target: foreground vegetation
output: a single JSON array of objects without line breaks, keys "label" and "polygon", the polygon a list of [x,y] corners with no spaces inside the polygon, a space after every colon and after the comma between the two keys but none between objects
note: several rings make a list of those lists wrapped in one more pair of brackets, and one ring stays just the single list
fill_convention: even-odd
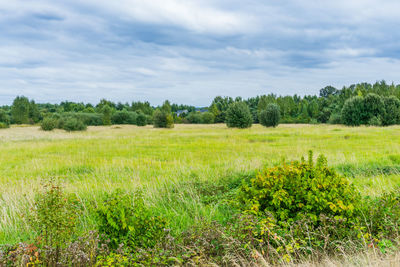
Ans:
[{"label": "foreground vegetation", "polygon": [[[0,258],[18,262],[25,260],[52,265],[54,261],[104,265],[141,263],[146,265],[197,264],[215,263],[220,264],[283,263],[312,260],[316,261],[348,255],[384,255],[388,257],[397,250],[398,240],[399,199],[396,187],[400,182],[400,128],[396,126],[383,128],[371,127],[348,128],[340,126],[314,125],[281,125],[276,128],[264,128],[258,125],[246,130],[230,129],[223,125],[176,125],[174,129],[127,126],[89,127],[87,132],[68,133],[64,131],[44,132],[35,127],[14,127],[0,131],[1,144],[0,179],[0,242],[2,246]],[[316,155],[307,160],[308,150],[313,150]]]}]

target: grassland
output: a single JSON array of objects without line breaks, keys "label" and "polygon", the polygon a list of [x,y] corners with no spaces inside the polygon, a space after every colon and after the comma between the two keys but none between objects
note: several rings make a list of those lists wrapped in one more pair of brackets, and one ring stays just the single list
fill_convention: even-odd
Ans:
[{"label": "grassland", "polygon": [[[102,127],[89,127],[87,132],[69,133],[60,130],[52,132],[43,132],[37,127],[13,127],[0,131],[0,244],[16,242],[30,238],[30,230],[21,215],[28,210],[35,191],[43,180],[52,177],[61,181],[67,191],[74,193],[84,201],[95,201],[100,192],[120,188],[132,190],[140,186],[144,188],[147,202],[159,213],[169,218],[173,230],[180,231],[199,220],[223,221],[228,211],[217,205],[208,205],[201,201],[196,188],[184,185],[194,181],[206,181],[213,183],[219,180],[248,174],[255,170],[280,163],[282,159],[294,160],[306,155],[308,150],[313,150],[316,155],[323,153],[327,157],[329,165],[348,176],[364,195],[378,195],[400,184],[400,127],[359,127],[355,128],[327,125],[281,125],[276,128],[265,128],[257,125],[245,130],[229,129],[224,125],[176,125],[174,129],[155,129],[151,127],[120,126]],[[91,226],[92,220],[88,215],[81,218],[81,229]],[[181,190],[179,194],[170,194],[177,188]]]}]

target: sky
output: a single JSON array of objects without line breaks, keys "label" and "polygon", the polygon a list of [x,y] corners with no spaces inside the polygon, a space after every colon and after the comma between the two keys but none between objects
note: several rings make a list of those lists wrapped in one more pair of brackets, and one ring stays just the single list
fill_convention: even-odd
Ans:
[{"label": "sky", "polygon": [[389,83],[400,83],[400,18],[400,0],[338,0],[332,1],[306,0],[138,0],[0,0],[0,104],[11,104],[16,95],[24,95],[38,102],[58,103],[64,100],[95,103],[104,98],[117,102],[148,101],[155,106],[167,99],[175,103],[182,103],[207,107],[216,95],[246,98],[263,94],[292,95],[318,94],[318,90],[330,84],[338,88],[355,83],[385,80]]}]

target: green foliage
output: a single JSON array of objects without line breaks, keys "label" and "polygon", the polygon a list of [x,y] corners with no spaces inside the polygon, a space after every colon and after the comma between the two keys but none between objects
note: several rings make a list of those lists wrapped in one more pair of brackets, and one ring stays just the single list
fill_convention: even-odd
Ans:
[{"label": "green foliage", "polygon": [[41,123],[41,129],[45,131],[51,131],[57,127],[58,123],[58,121],[54,118],[50,117],[45,117]]},{"label": "green foliage", "polygon": [[377,118],[385,113],[385,106],[381,96],[380,96],[376,94],[370,93],[365,96],[364,101],[364,106],[365,112],[364,117],[365,115],[364,121],[367,122],[370,120],[375,117]]},{"label": "green foliage", "polygon": [[103,114],[103,125],[111,125],[111,117],[112,111],[111,107],[107,104],[105,105],[103,105],[101,109],[101,113]]},{"label": "green foliage", "polygon": [[365,103],[363,97],[359,96],[355,96],[347,100],[346,101],[343,107],[342,112],[341,114],[343,123],[350,126],[358,126],[365,123],[366,114],[365,109]]},{"label": "green foliage", "polygon": [[17,124],[25,124],[29,123],[29,116],[30,104],[29,99],[23,96],[19,96],[14,99],[13,104],[11,108],[11,113],[13,122]]},{"label": "green foliage", "polygon": [[9,124],[3,123],[5,122],[0,122],[0,129],[5,129],[10,127]]},{"label": "green foliage", "polygon": [[30,225],[37,235],[41,245],[59,249],[65,245],[66,241],[70,240],[76,226],[76,220],[79,213],[79,202],[73,196],[69,196],[65,194],[60,186],[54,183],[51,179],[49,182],[43,185],[43,189],[36,194],[34,203],[31,212],[28,216]]},{"label": "green foliage", "polygon": [[194,124],[198,124],[202,123],[202,114],[199,112],[192,112],[188,114],[186,118],[188,122]]},{"label": "green foliage", "polygon": [[228,127],[244,128],[248,128],[251,127],[253,119],[252,120],[252,115],[250,112],[249,108],[246,103],[242,102],[235,102],[231,104],[230,105],[227,111],[226,118],[226,123]]},{"label": "green foliage", "polygon": [[384,97],[383,99],[385,110],[385,112],[382,119],[382,124],[386,126],[390,125],[399,124],[400,122],[400,101],[397,97],[393,96],[388,96],[390,97]]},{"label": "green foliage", "polygon": [[201,122],[205,124],[210,124],[214,123],[215,117],[213,113],[209,112],[203,112],[201,118]]},{"label": "green foliage", "polygon": [[174,126],[174,122],[173,117],[171,111],[171,107],[168,101],[165,101],[162,107],[156,110],[153,115],[153,123],[155,128],[173,128]]},{"label": "green foliage", "polygon": [[132,248],[140,247],[145,248],[153,247],[160,239],[164,234],[164,229],[166,225],[166,221],[162,218],[157,216],[153,216],[151,210],[145,206],[141,191],[137,191],[133,197],[120,189],[118,189],[110,194],[104,194],[102,201],[96,211],[97,217],[97,223],[99,232],[106,235],[111,240],[110,245],[115,249],[119,244],[123,243]]},{"label": "green foliage", "polygon": [[343,123],[341,114],[337,113],[332,113],[329,118],[328,123],[331,124],[341,124]]},{"label": "green foliage", "polygon": [[136,112],[130,112],[126,110],[121,110],[123,111],[117,111],[112,115],[111,120],[112,124],[136,124],[136,122],[138,115]]},{"label": "green foliage", "polygon": [[67,131],[69,132],[74,131],[85,131],[87,128],[87,126],[81,121],[75,118],[71,117],[69,118],[67,118],[65,122],[62,123],[62,128]]},{"label": "green foliage", "polygon": [[280,109],[278,105],[276,104],[271,103],[269,104],[268,104],[265,110],[261,111],[261,112],[259,115],[259,120],[261,124],[262,125],[268,127],[275,127],[279,124],[280,116]]},{"label": "green foliage", "polygon": [[361,197],[347,179],[338,175],[333,169],[327,167],[325,157],[320,155],[315,167],[312,158],[312,153],[310,153],[308,162],[293,162],[289,164],[267,169],[259,173],[248,183],[243,184],[239,199],[248,212],[256,214],[264,214],[267,212],[271,212],[275,218],[283,222],[292,222],[305,217],[310,219],[318,225],[320,222],[320,215],[324,215],[350,221],[354,220],[357,208]]},{"label": "green foliage", "polygon": [[139,126],[146,126],[147,124],[147,119],[146,115],[141,112],[139,112],[136,119],[136,125]]},{"label": "green foliage", "polygon": [[2,109],[0,109],[0,122],[3,126],[7,126],[3,128],[8,128],[10,123],[10,119],[7,113]]}]

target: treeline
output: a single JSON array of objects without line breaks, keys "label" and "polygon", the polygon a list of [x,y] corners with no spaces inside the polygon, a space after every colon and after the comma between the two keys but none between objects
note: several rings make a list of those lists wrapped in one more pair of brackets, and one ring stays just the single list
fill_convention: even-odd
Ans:
[{"label": "treeline", "polygon": [[[188,105],[171,104],[167,100],[162,106],[154,107],[148,102],[116,103],[103,99],[96,105],[65,101],[58,104],[39,104],[23,96],[16,97],[11,106],[4,106],[0,108],[0,127],[4,128],[11,124],[33,124],[44,122],[51,128],[71,129],[68,125],[79,125],[79,127],[93,125],[132,124],[141,126],[153,123],[157,127],[170,127],[175,123],[228,123],[227,112],[234,103],[243,102],[249,109],[252,123],[259,123],[265,121],[265,112],[271,104],[277,105],[279,113],[276,117],[280,123],[327,123],[353,125],[391,125],[400,123],[400,85],[388,84],[383,80],[374,84],[360,83],[339,89],[329,86],[321,89],[319,95],[309,95],[302,97],[297,95],[289,96],[278,96],[273,94],[258,96],[247,99],[216,96],[209,107],[198,108]],[[264,119],[261,115],[264,111]]]}]

